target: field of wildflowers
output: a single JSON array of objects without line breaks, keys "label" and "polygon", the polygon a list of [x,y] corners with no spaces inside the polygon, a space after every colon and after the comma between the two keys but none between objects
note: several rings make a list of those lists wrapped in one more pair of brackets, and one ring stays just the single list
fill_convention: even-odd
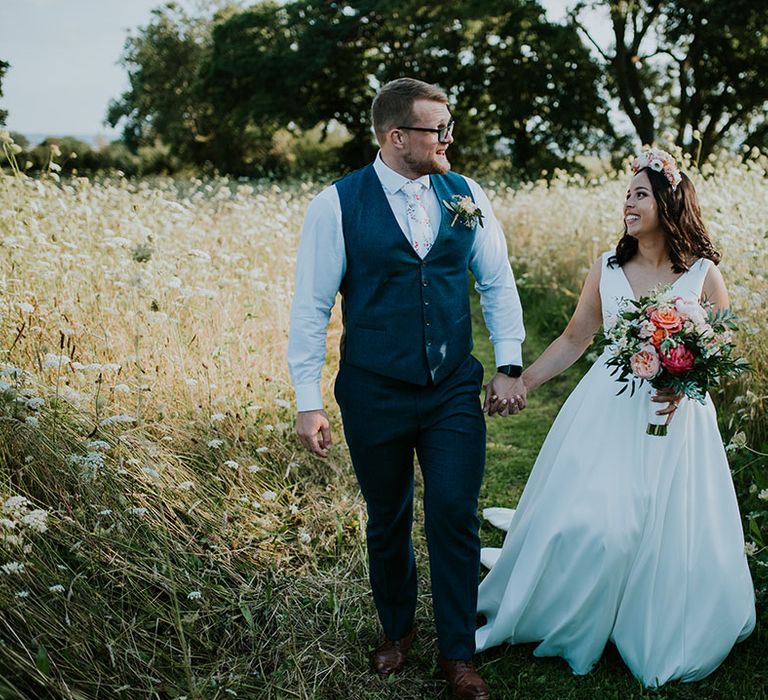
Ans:
[{"label": "field of wildflowers", "polygon": [[[326,463],[307,457],[293,437],[292,392],[285,362],[294,259],[305,208],[321,185],[202,180],[59,179],[53,166],[39,180],[0,172],[0,606],[0,698],[100,698],[351,697],[370,682],[359,635],[371,624],[364,550],[364,510],[341,444]],[[738,343],[756,370],[720,395],[723,435],[731,451],[756,581],[764,591],[768,577],[768,480],[766,466],[768,369],[768,324],[765,319],[768,254],[767,228],[757,203],[768,200],[767,160],[756,153],[742,162],[710,163],[694,176],[711,231],[723,255],[722,269],[744,327]],[[617,239],[626,176],[590,181],[563,175],[516,188],[488,185],[507,235],[529,322],[557,331],[568,316],[589,263]],[[341,324],[335,313],[330,328],[329,367],[334,364]],[[325,376],[324,394],[331,399],[331,370]]]}]

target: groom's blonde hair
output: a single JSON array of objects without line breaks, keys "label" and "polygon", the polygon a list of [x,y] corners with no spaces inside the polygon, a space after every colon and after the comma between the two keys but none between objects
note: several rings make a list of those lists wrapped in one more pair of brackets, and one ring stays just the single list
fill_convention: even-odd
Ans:
[{"label": "groom's blonde hair", "polygon": [[420,98],[448,104],[449,100],[447,95],[440,87],[412,78],[401,78],[386,83],[378,92],[372,103],[372,122],[377,139],[381,144],[390,129],[408,125],[411,118],[413,103]]}]

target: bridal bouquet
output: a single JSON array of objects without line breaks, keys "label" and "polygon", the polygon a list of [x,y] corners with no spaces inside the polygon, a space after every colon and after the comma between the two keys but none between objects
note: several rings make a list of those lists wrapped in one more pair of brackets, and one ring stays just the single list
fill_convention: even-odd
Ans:
[{"label": "bridal bouquet", "polygon": [[[606,343],[610,346],[612,355],[606,364],[615,367],[612,375],[618,374],[617,381],[625,384],[618,395],[630,388],[633,395],[637,383],[648,382],[653,389],[671,389],[674,393],[703,402],[709,387],[723,377],[749,370],[749,365],[744,359],[734,357],[733,334],[737,324],[730,310],[713,311],[709,305],[702,306],[697,300],[689,300],[673,294],[669,285],[654,289],[638,301],[627,300],[621,311],[617,322],[606,334]],[[661,405],[650,400],[648,434],[667,435],[666,416],[657,416],[655,412]]]}]

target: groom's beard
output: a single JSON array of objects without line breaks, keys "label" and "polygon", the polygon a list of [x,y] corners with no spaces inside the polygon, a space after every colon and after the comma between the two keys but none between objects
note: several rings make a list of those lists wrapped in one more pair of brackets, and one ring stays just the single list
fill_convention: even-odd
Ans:
[{"label": "groom's beard", "polygon": [[432,154],[429,158],[417,158],[410,154],[405,154],[403,159],[410,169],[414,172],[419,173],[419,176],[435,174],[443,174],[451,170],[451,165],[446,155],[441,157],[436,154]]}]

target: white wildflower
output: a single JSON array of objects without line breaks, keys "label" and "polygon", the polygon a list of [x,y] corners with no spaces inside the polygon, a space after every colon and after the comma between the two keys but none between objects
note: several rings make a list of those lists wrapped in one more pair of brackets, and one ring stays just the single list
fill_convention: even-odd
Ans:
[{"label": "white wildflower", "polygon": [[265,453],[269,452],[269,448],[265,446],[262,446],[256,449],[257,454],[258,453]]},{"label": "white wildflower", "polygon": [[288,408],[292,405],[289,401],[282,399],[277,399],[275,403],[280,407],[283,408]]},{"label": "white wildflower", "polygon": [[37,417],[33,416],[27,416],[25,419],[25,423],[30,426],[35,427],[39,426],[39,420]]},{"label": "white wildflower", "polygon": [[76,455],[70,455],[69,458],[70,463],[75,464],[79,464],[87,468],[95,471],[104,467],[105,461],[105,456],[103,453],[96,451],[89,451],[86,455],[82,456]]},{"label": "white wildflower", "polygon": [[239,468],[239,463],[233,460],[227,460],[224,462],[224,466],[228,467],[234,470],[238,470]]},{"label": "white wildflower", "polygon": [[127,384],[123,383],[119,383],[121,384],[116,384],[114,387],[114,391],[120,393],[128,393],[130,392],[130,388]]},{"label": "white wildflower", "polygon": [[117,424],[132,423],[136,421],[135,417],[131,416],[127,414],[121,414],[110,416],[105,418],[100,421],[100,425],[103,427],[112,425]]},{"label": "white wildflower", "polygon": [[225,420],[226,419],[226,415],[224,413],[218,412],[211,415],[211,421],[214,422],[220,422]]},{"label": "white wildflower", "polygon": [[59,584],[55,584],[55,585],[50,586],[48,590],[53,593],[64,593],[65,589],[64,585]]},{"label": "white wildflower", "polygon": [[289,507],[289,512],[293,515],[295,515],[299,513],[299,507],[295,504],[291,504]]},{"label": "white wildflower", "polygon": [[268,432],[274,431],[274,426],[270,424],[267,424],[263,426],[263,429]]},{"label": "white wildflower", "polygon": [[148,476],[153,479],[160,479],[160,473],[155,469],[151,467],[143,467],[142,472]]},{"label": "white wildflower", "polygon": [[47,517],[48,515],[47,511],[40,509],[35,509],[23,516],[21,522],[34,531],[40,533],[44,533],[48,529],[47,522]]},{"label": "white wildflower", "polygon": [[0,528],[7,529],[14,529],[16,526],[16,522],[10,519],[6,518],[0,518]]},{"label": "white wildflower", "polygon": [[18,598],[27,598],[29,595],[29,591],[25,590],[20,590],[15,593],[15,597]]},{"label": "white wildflower", "polygon": [[298,534],[298,538],[300,543],[306,545],[311,542],[311,537],[308,531],[304,528],[300,528]]},{"label": "white wildflower", "polygon": [[132,507],[128,509],[128,513],[135,515],[141,516],[147,513],[147,508],[143,507]]},{"label": "white wildflower", "polygon": [[21,517],[25,511],[30,501],[26,497],[20,496],[12,496],[6,500],[2,507],[3,512],[14,515],[17,519]]},{"label": "white wildflower", "polygon": [[25,572],[25,565],[22,563],[14,561],[2,565],[0,568],[4,573],[8,575],[15,574],[20,574]]},{"label": "white wildflower", "polygon": [[180,482],[177,486],[177,489],[184,491],[192,489],[194,486],[194,482],[190,480]]},{"label": "white wildflower", "polygon": [[19,309],[24,312],[30,314],[34,312],[35,308],[32,304],[25,302],[23,302],[19,304]]},{"label": "white wildflower", "polygon": [[197,380],[193,378],[188,377],[184,379],[184,380],[187,385],[191,387],[196,386],[198,382],[197,381]]},{"label": "white wildflower", "polygon": [[100,516],[107,516],[112,514],[112,510],[110,509],[105,509],[98,512],[99,517]]},{"label": "white wildflower", "polygon": [[271,490],[266,490],[262,495],[263,499],[267,501],[272,501],[276,499],[277,497],[277,493]]},{"label": "white wildflower", "polygon": [[759,492],[757,497],[761,500],[768,501],[768,489],[764,489]]},{"label": "white wildflower", "polygon": [[21,379],[25,373],[24,370],[11,364],[0,364],[1,369],[0,370],[0,376],[7,377],[11,377],[15,379]]},{"label": "white wildflower", "polygon": [[111,445],[107,442],[103,440],[92,440],[87,443],[87,450],[102,450],[106,451],[111,449]]},{"label": "white wildflower", "polygon": [[187,598],[190,600],[197,600],[201,599],[202,595],[201,591],[192,591],[187,594]]},{"label": "white wildflower", "polygon": [[749,556],[753,556],[758,552],[758,547],[756,543],[750,541],[745,543],[745,553]]},{"label": "white wildflower", "polygon": [[262,467],[259,465],[255,464],[248,466],[248,471],[252,473],[257,473],[255,472],[261,471]]},{"label": "white wildflower", "polygon": [[42,365],[46,368],[59,368],[59,367],[70,363],[70,358],[66,355],[58,355],[54,353],[47,353]]},{"label": "white wildflower", "polygon": [[224,443],[224,440],[220,439],[213,439],[207,442],[207,446],[213,449],[217,449],[221,447]]}]

